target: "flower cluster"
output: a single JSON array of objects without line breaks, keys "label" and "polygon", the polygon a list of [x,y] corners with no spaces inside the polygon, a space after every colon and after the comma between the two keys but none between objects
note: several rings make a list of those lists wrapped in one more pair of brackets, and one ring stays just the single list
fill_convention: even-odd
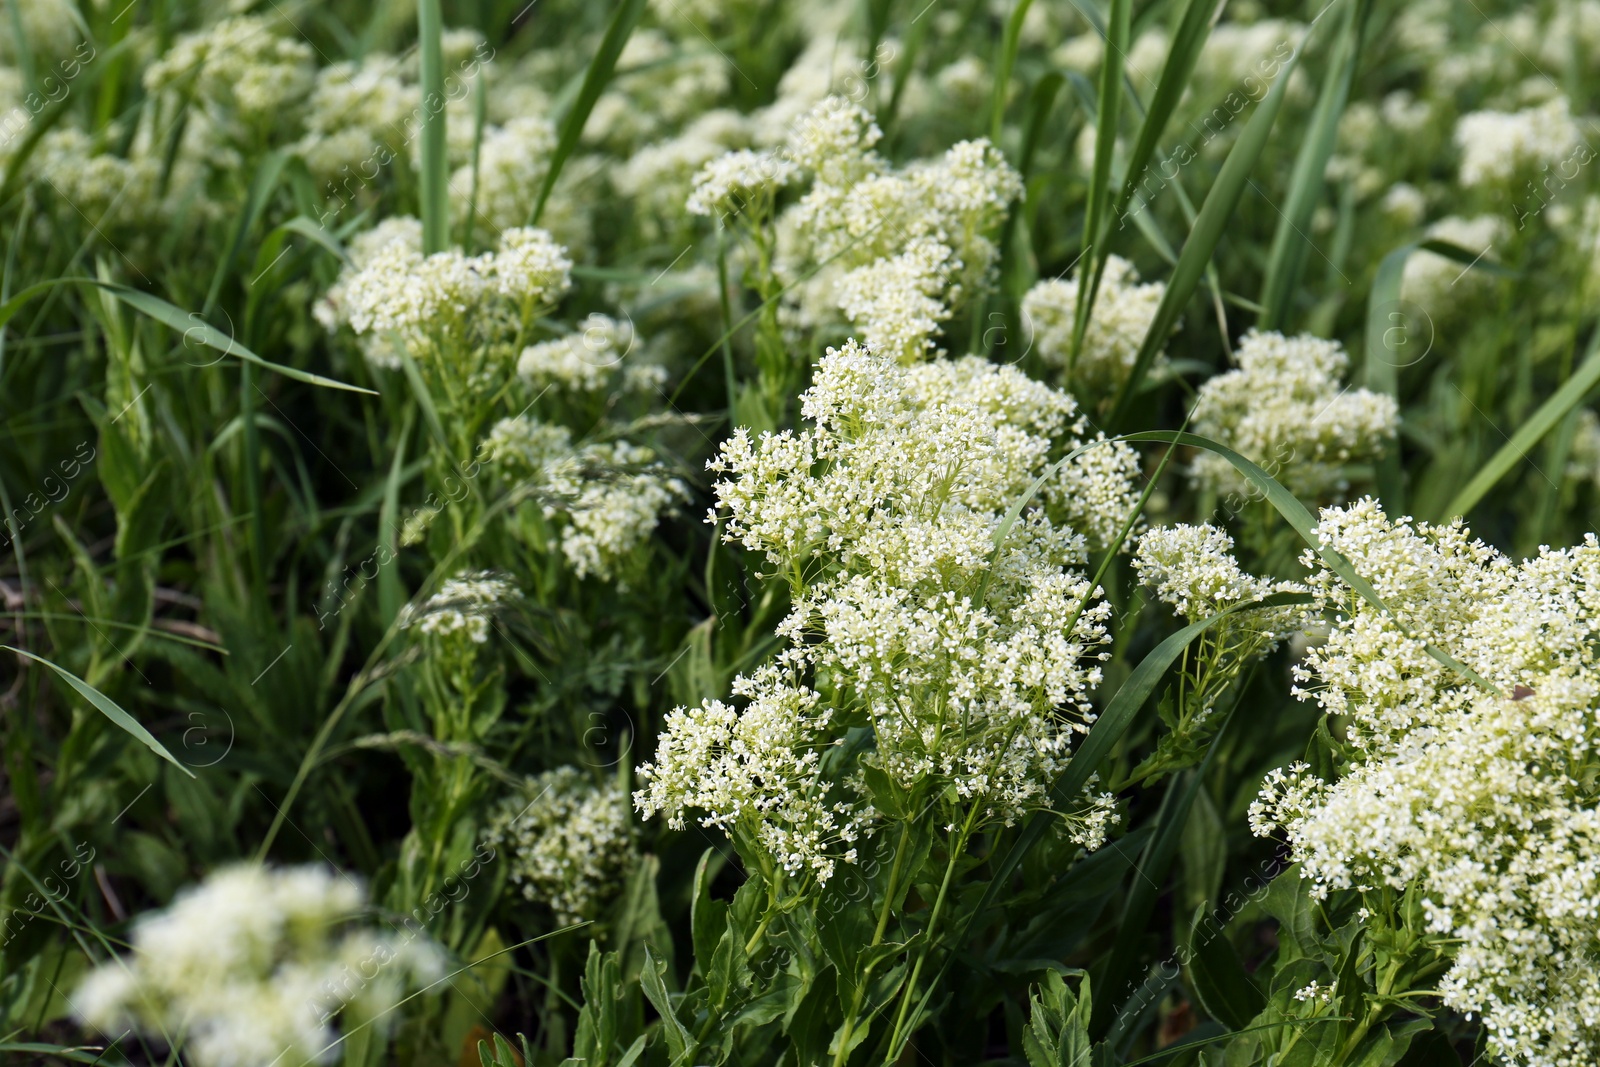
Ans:
[{"label": "flower cluster", "polygon": [[632,817],[626,792],[613,780],[597,784],[575,767],[564,766],[528,779],[520,792],[503,799],[484,837],[498,849],[503,847],[509,856],[510,881],[521,887],[524,898],[547,904],[561,926],[598,918],[604,904],[613,897],[633,855]]},{"label": "flower cluster", "polygon": [[[1260,578],[1243,572],[1233,554],[1233,539],[1226,531],[1208,524],[1197,525],[1180,524],[1148,530],[1140,539],[1134,565],[1141,581],[1154,588],[1158,598],[1192,622],[1284,592],[1303,592],[1305,587],[1297,583]],[[1247,626],[1264,651],[1303,626],[1305,613],[1293,607],[1239,611],[1232,626]]]},{"label": "flower cluster", "polygon": [[841,97],[829,96],[798,120],[781,154],[814,178],[810,189],[779,216],[777,271],[788,284],[802,281],[789,317],[811,329],[835,324],[838,311],[863,334],[908,360],[933,352],[936,327],[966,295],[987,284],[999,252],[991,236],[1022,191],[1021,178],[987,140],[962,141],[939,158],[895,170],[873,148],[882,134],[869,112]]},{"label": "flower cluster", "polygon": [[[710,467],[726,477],[715,486],[726,538],[761,554],[791,585],[792,609],[777,631],[791,643],[774,662],[739,680],[734,692],[749,702],[742,711],[716,700],[670,716],[654,763],[640,767],[639,809],[681,824],[687,807],[703,811],[702,823],[747,836],[787,871],[826,880],[860,833],[880,817],[851,760],[831,756],[850,724],[870,724],[875,743],[866,763],[903,790],[948,789],[987,821],[1007,822],[1048,802],[1047,789],[1088,721],[1109,608],[1078,569],[1085,555],[1085,537],[1048,516],[1051,494],[1010,524],[1005,514],[1060,454],[1081,441],[1083,426],[1071,397],[977,358],[906,366],[852,342],[824,357],[801,406],[811,428],[752,436],[740,428]],[[1065,497],[1129,500],[1128,467],[1064,466],[1051,489]],[[1108,815],[1076,819],[1077,838],[1093,848],[1102,838]]]},{"label": "flower cluster", "polygon": [[1244,572],[1234,558],[1232,537],[1216,526],[1180,524],[1148,530],[1140,539],[1133,565],[1141,581],[1154,589],[1158,598],[1192,623],[1222,615],[1197,640],[1192,656],[1185,657],[1184,680],[1176,702],[1163,704],[1159,711],[1170,730],[1158,742],[1157,750],[1140,765],[1135,775],[1150,775],[1197,762],[1203,755],[1203,745],[1222,724],[1214,713],[1218,702],[1247,668],[1306,625],[1305,609],[1298,606],[1250,607],[1275,594],[1306,592],[1298,583],[1259,578]]},{"label": "flower cluster", "polygon": [[420,230],[411,220],[389,220],[353,251],[351,263],[328,294],[320,316],[326,325],[348,324],[358,337],[370,340],[365,352],[381,365],[395,366],[400,358],[391,345],[400,344],[415,358],[436,362],[517,329],[566,292],[570,284],[571,260],[544,229],[514,228],[501,233],[498,251],[470,257],[453,249],[424,256],[420,250]]},{"label": "flower cluster", "polygon": [[666,371],[663,367],[630,362],[624,365],[624,358],[633,350],[636,340],[631,323],[596,313],[587,317],[575,332],[525,348],[517,363],[517,375],[535,386],[550,386],[576,392],[596,392],[615,386],[626,393],[658,389],[666,382]]},{"label": "flower cluster", "polygon": [[592,575],[605,579],[614,578],[622,561],[655,530],[662,516],[690,498],[687,486],[648,448],[623,441],[575,444],[568,429],[524,415],[499,420],[491,429],[486,444],[489,462],[540,496],[544,519],[561,521],[561,551],[579,578]]},{"label": "flower cluster", "polygon": [[346,1022],[375,1023],[396,1004],[408,985],[434,982],[442,970],[441,952],[429,942],[347,926],[366,899],[363,889],[349,878],[317,866],[279,869],[243,864],[217,871],[204,882],[185,891],[164,911],[141,917],[133,927],[131,954],[101,965],[89,975],[72,999],[81,1018],[104,1032],[117,1034],[132,1026],[145,1035],[183,1041],[186,1054],[202,1067],[243,1067],[271,1063],[331,1062],[338,1048],[330,1021],[342,1011]]},{"label": "flower cluster", "polygon": [[[1117,255],[1107,257],[1106,267],[1084,335],[1082,348],[1072,369],[1072,382],[1103,390],[1120,384],[1130,372],[1166,289],[1161,282],[1140,284],[1133,265]],[[1071,361],[1080,278],[1076,273],[1069,280],[1051,279],[1037,283],[1025,294],[1021,306],[1035,352],[1046,365],[1065,369]]]},{"label": "flower cluster", "polygon": [[498,605],[512,597],[516,591],[509,582],[488,572],[460,575],[445,581],[437,592],[418,608],[408,605],[402,615],[402,628],[415,627],[425,634],[440,637],[461,633],[474,644],[486,643],[494,611]]},{"label": "flower cluster", "polygon": [[[1296,494],[1317,498],[1342,488],[1342,464],[1377,457],[1395,436],[1399,413],[1393,397],[1340,384],[1349,362],[1340,343],[1305,335],[1289,338],[1274,332],[1250,331],[1237,349],[1238,369],[1213,377],[1201,387],[1192,415],[1193,432],[1222,442],[1267,469]],[[1226,492],[1246,487],[1229,461],[1209,452],[1196,457],[1190,472],[1198,483]]]},{"label": "flower cluster", "polygon": [[[1481,293],[1486,280],[1478,273],[1467,270],[1465,263],[1425,250],[1418,250],[1408,258],[1402,275],[1401,292],[1404,299],[1417,303],[1431,316],[1442,319],[1452,312],[1465,311],[1474,295]],[[1469,218],[1447,216],[1428,226],[1426,232],[1428,238],[1453,244],[1474,256],[1490,255],[1495,245],[1504,241],[1511,230],[1508,220],[1499,215],[1481,215]]]},{"label": "flower cluster", "polygon": [[[1442,527],[1389,518],[1367,498],[1346,508],[1324,510],[1316,534],[1371,582],[1387,611],[1366,602],[1308,553],[1321,610],[1334,620],[1326,645],[1311,650],[1296,677],[1309,687],[1296,692],[1345,724],[1350,764],[1338,781],[1320,779],[1303,763],[1272,774],[1250,814],[1258,834],[1282,829],[1314,891],[1420,887],[1427,927],[1454,942],[1453,963],[1438,987],[1448,1006],[1483,1017],[1491,1052],[1516,1062],[1553,1065],[1587,1062],[1600,1038],[1600,990],[1592,963],[1600,952],[1600,823],[1595,775],[1600,678],[1595,661],[1600,640],[1600,544],[1592,534],[1575,549],[1542,551],[1519,565],[1471,536],[1458,520]],[[1432,657],[1424,638],[1458,659],[1482,684]]]},{"label": "flower cluster", "polygon": [[1555,165],[1582,141],[1581,133],[1571,117],[1569,101],[1563,96],[1558,96],[1540,106],[1511,113],[1484,111],[1470,113],[1459,119],[1454,138],[1461,150],[1460,184],[1468,188],[1481,185],[1506,185],[1520,173],[1530,172],[1541,165]]},{"label": "flower cluster", "polygon": [[143,86],[153,94],[174,87],[188,91],[215,115],[233,115],[243,122],[272,122],[311,91],[314,74],[312,47],[305,41],[289,35],[287,20],[248,15],[231,16],[200,31],[181,35],[163,55],[144,69]]}]

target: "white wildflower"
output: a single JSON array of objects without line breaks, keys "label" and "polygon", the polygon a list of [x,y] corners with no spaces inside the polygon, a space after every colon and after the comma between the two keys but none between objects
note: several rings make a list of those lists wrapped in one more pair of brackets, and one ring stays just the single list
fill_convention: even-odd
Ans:
[{"label": "white wildflower", "polygon": [[[1073,374],[1073,380],[1100,389],[1118,386],[1130,372],[1166,289],[1161,282],[1141,284],[1131,263],[1113,254],[1108,259]],[[1078,273],[1066,280],[1052,279],[1036,283],[1022,299],[1022,312],[1035,351],[1047,366],[1065,368],[1070,361],[1080,280]]]},{"label": "white wildflower", "polygon": [[[1447,1006],[1482,1018],[1491,1054],[1522,1064],[1583,1063],[1600,1040],[1600,985],[1591,962],[1600,948],[1600,828],[1592,772],[1600,691],[1594,651],[1600,637],[1600,542],[1591,534],[1575,549],[1551,550],[1518,564],[1471,536],[1458,520],[1444,527],[1391,519],[1369,498],[1347,508],[1324,509],[1315,535],[1370,581],[1389,611],[1374,608],[1308,552],[1312,586],[1333,624],[1325,645],[1309,650],[1296,693],[1343,721],[1352,762],[1338,781],[1322,781],[1301,763],[1269,776],[1250,815],[1257,834],[1281,829],[1316,895],[1350,887],[1420,888],[1428,929],[1449,940],[1452,965],[1438,985]],[[1425,641],[1445,650],[1499,691],[1482,688],[1429,654]]]},{"label": "white wildflower", "polygon": [[486,571],[476,573],[465,573],[445,581],[437,592],[429,598],[419,608],[408,604],[402,614],[401,628],[415,627],[425,634],[442,637],[460,633],[474,644],[484,644],[487,640],[494,613],[498,606],[515,595],[515,589],[509,581]]},{"label": "white wildflower", "polygon": [[685,204],[689,213],[702,216],[737,216],[754,206],[752,214],[758,217],[764,213],[776,191],[790,182],[798,172],[796,165],[771,152],[740,149],[711,160],[695,175],[693,191]]},{"label": "white wildflower", "polygon": [[489,843],[507,852],[510,882],[521,887],[524,898],[549,905],[559,926],[599,918],[602,907],[614,897],[633,855],[631,816],[627,795],[613,778],[597,784],[575,767],[566,766],[529,778],[521,791],[502,800],[484,836]]},{"label": "white wildflower", "polygon": [[1508,183],[1519,173],[1532,170],[1543,164],[1555,166],[1582,142],[1582,136],[1570,114],[1570,106],[1565,96],[1558,96],[1542,106],[1515,112],[1477,111],[1463,116],[1456,125],[1455,140],[1461,151],[1460,183],[1465,187]]},{"label": "white wildflower", "polygon": [[561,521],[561,551],[579,578],[594,576],[607,580],[616,577],[622,561],[655,530],[662,516],[690,498],[688,488],[650,449],[620,441],[576,446],[566,428],[548,424],[525,415],[500,420],[491,430],[486,444],[489,461],[538,492],[546,519]]},{"label": "white wildflower", "polygon": [[[1238,369],[1213,377],[1202,386],[1192,414],[1194,432],[1221,442],[1262,466],[1294,493],[1315,498],[1337,490],[1342,484],[1342,465],[1378,456],[1395,436],[1398,417],[1396,401],[1389,396],[1340,384],[1349,360],[1338,342],[1302,335],[1290,339],[1274,332],[1251,331],[1242,339],[1236,354]],[[1196,457],[1191,472],[1196,481],[1222,491],[1251,491],[1229,461],[1209,452]]]},{"label": "white wildflower", "polygon": [[250,1067],[270,1063],[329,1063],[338,1049],[332,1019],[342,1013],[345,1022],[376,1023],[397,1004],[406,987],[435,981],[442,969],[442,953],[428,941],[348,927],[365,900],[365,891],[349,878],[316,866],[280,869],[242,864],[216,871],[201,884],[183,891],[166,910],[143,916],[134,924],[131,953],[91,971],[73,1001],[83,1021],[109,1034],[132,1027],[153,1038],[183,1033],[185,1054],[202,1067]]},{"label": "white wildflower", "polygon": [[[801,406],[812,427],[753,438],[740,428],[710,467],[727,477],[715,487],[728,538],[764,555],[778,574],[793,575],[793,609],[777,629],[790,643],[776,663],[738,681],[735,691],[752,701],[742,712],[715,701],[671,716],[655,762],[640,768],[639,808],[681,822],[686,807],[703,811],[702,821],[758,840],[786,870],[828,878],[850,841],[878,817],[853,774],[820,761],[836,738],[835,709],[804,681],[814,671],[870,715],[877,747],[866,759],[904,789],[929,778],[948,784],[989,821],[1006,822],[1049,802],[1047,788],[1090,714],[1086,694],[1096,683],[1107,608],[1072,565],[1084,559],[1084,538],[1035,508],[1011,526],[991,567],[997,533],[1010,506],[1085,429],[1071,398],[979,358],[905,366],[853,343],[824,357]],[[1113,813],[1104,798],[1091,801],[1075,832],[1087,843],[1100,841]]]}]

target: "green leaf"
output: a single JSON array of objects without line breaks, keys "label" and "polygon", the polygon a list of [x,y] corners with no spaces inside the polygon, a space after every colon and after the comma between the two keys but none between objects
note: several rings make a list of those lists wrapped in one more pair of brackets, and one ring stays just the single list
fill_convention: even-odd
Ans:
[{"label": "green leaf", "polygon": [[562,119],[558,142],[527,223],[530,227],[538,222],[548,198],[565,163],[576,147],[593,107],[613,75],[617,60],[646,6],[645,0],[622,0],[614,11],[600,45],[586,70],[580,90],[571,107]]},{"label": "green leaf", "polygon": [[181,763],[135,719],[112,700],[70,672],[46,659],[8,645],[0,645],[0,649],[10,651],[48,667],[54,671],[74,689],[110,720],[142,743],[152,751],[191,778],[196,775]]},{"label": "green leaf", "polygon": [[1336,145],[1339,122],[1344,113],[1360,54],[1360,44],[1372,0],[1346,5],[1345,16],[1338,40],[1294,167],[1268,259],[1260,301],[1263,311],[1258,326],[1263,329],[1282,330],[1287,322],[1311,243],[1306,233],[1323,190],[1326,167]]},{"label": "green leaf", "polygon": [[419,170],[424,253],[429,255],[446,250],[450,245],[449,222],[447,138],[447,101],[445,93],[442,48],[442,18],[439,0],[418,0],[418,47],[420,55],[420,84],[422,119]]},{"label": "green leaf", "polygon": [[[1087,201],[1080,260],[1095,252],[1106,226],[1106,213],[1110,198],[1111,173],[1122,102],[1124,62],[1129,47],[1131,0],[1112,0],[1096,98],[1096,143]],[[1066,373],[1071,378],[1092,311],[1095,293],[1094,287],[1080,285],[1076,300],[1073,342]]]},{"label": "green leaf", "polygon": [[1398,1061],[1399,1067],[1461,1067],[1460,1058],[1446,1036],[1436,1031],[1431,1031],[1414,1037],[1405,1053]]},{"label": "green leaf", "polygon": [[1451,518],[1466,514],[1507,474],[1525,459],[1534,446],[1592,391],[1600,381],[1600,328],[1596,328],[1591,338],[1585,359],[1572,376],[1535,411],[1447,505],[1444,517]]},{"label": "green leaf", "polygon": [[1265,997],[1246,971],[1222,930],[1202,930],[1203,921],[1208,915],[1207,905],[1203,904],[1196,911],[1191,925],[1189,974],[1195,993],[1206,1012],[1233,1030],[1243,1029],[1265,1006]]},{"label": "green leaf", "polygon": [[1109,421],[1113,427],[1122,424],[1132,399],[1196,289],[1222,237],[1232,222],[1234,213],[1281,108],[1285,91],[1302,51],[1297,49],[1280,69],[1276,82],[1252,115],[1224,163],[1195,220],[1131,370],[1118,391]]},{"label": "green leaf", "polygon": [[883,769],[863,759],[858,765],[872,799],[874,807],[889,817],[896,819],[904,819],[910,814],[906,806],[904,793]]},{"label": "green leaf", "polygon": [[1302,877],[1298,867],[1291,867],[1273,879],[1262,899],[1262,906],[1267,913],[1278,921],[1278,960],[1280,971],[1283,964],[1302,959],[1320,959],[1320,952],[1309,881]]},{"label": "green leaf", "polygon": [[81,285],[99,288],[151,318],[181,333],[186,341],[192,341],[258,365],[290,378],[310,384],[341,390],[378,395],[373,391],[265,360],[236,340],[221,332],[194,313],[186,314],[178,307],[158,297],[117,283],[82,277],[66,277],[39,283],[23,290],[0,306],[0,328],[9,322],[28,302],[60,285]]},{"label": "green leaf", "polygon": [[[1229,448],[1207,438],[1181,431],[1142,431],[1122,436],[1121,440],[1130,442],[1153,441],[1182,444],[1210,451],[1228,460],[1283,517],[1330,570],[1334,571],[1356,594],[1392,619],[1403,633],[1413,637],[1383,602],[1372,585],[1339,553],[1322,545],[1315,535],[1316,521],[1302,503],[1258,465]],[[1432,658],[1487,691],[1497,692],[1496,688],[1472,670],[1429,642],[1424,642],[1424,648]]]},{"label": "green leaf", "polygon": [[1089,1035],[1089,1019],[1093,1004],[1089,976],[1083,973],[1079,994],[1075,995],[1060,974],[1051,971],[1036,988],[1030,1000],[1030,1017],[1023,1034],[1024,1052],[1030,1067],[1089,1067],[1092,1044]]},{"label": "green leaf", "polygon": [[661,1018],[661,1030],[665,1037],[672,1063],[676,1065],[685,1062],[696,1046],[694,1039],[687,1029],[678,1019],[673,1009],[671,998],[664,981],[666,963],[653,955],[648,944],[644,946],[645,961],[640,976],[642,991]]},{"label": "green leaf", "polygon": [[997,145],[1000,140],[1007,93],[1018,50],[1022,27],[1033,0],[1018,0],[1007,20],[1002,43],[1001,60],[995,72],[989,139]]},{"label": "green leaf", "polygon": [[691,914],[691,930],[696,961],[710,962],[727,929],[728,906],[726,902],[713,899],[710,894],[711,875],[709,865],[712,858],[717,854],[715,849],[707,848],[702,854],[695,870]]}]

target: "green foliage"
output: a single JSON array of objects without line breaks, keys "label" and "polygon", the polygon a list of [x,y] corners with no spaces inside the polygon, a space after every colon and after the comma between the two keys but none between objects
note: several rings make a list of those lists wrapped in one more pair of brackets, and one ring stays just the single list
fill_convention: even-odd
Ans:
[{"label": "green foliage", "polygon": [[[205,46],[228,18],[218,4],[18,0],[0,18],[0,628],[0,1054],[26,1062],[207,1064],[198,1032],[95,1031],[74,1010],[92,968],[131,950],[138,921],[233,862],[333,865],[365,894],[360,923],[440,946],[446,978],[405,990],[379,1018],[329,1014],[339,1063],[503,1067],[883,1067],[911,1063],[1046,1067],[1426,1067],[1463,1062],[1485,1041],[1480,1021],[1439,994],[1454,955],[1416,884],[1315,897],[1282,845],[1249,830],[1262,775],[1298,759],[1332,782],[1363,757],[1346,721],[1295,701],[1301,635],[1247,661],[1228,657],[1222,633],[1316,598],[1289,592],[1182,619],[1140,582],[1129,557],[1147,527],[1206,522],[1231,531],[1245,572],[1292,582],[1318,562],[1449,670],[1490,692],[1459,650],[1386,604],[1386,582],[1318,541],[1318,507],[1374,493],[1393,517],[1464,518],[1487,542],[1523,553],[1582,540],[1600,505],[1595,168],[1523,158],[1498,185],[1462,179],[1461,116],[1568,100],[1585,139],[1600,101],[1577,4],[1116,0],[944,4],[783,0],[234,5],[255,32]],[[630,799],[677,711],[713,700],[744,716],[734,681],[858,623],[809,595],[848,566],[885,581],[884,618],[910,599],[870,541],[824,528],[787,569],[732,537],[713,459],[738,430],[790,443],[811,417],[802,398],[825,351],[882,326],[844,315],[842,279],[900,256],[915,237],[962,246],[948,277],[859,283],[929,322],[930,359],[974,355],[1075,395],[1085,445],[1041,454],[968,560],[980,576],[951,595],[976,617],[996,606],[1030,524],[1067,522],[1052,489],[1122,445],[1136,447],[1128,506],[1093,503],[1111,535],[1052,567],[1087,581],[1073,625],[1103,609],[1107,641],[1083,658],[1097,679],[1024,811],[995,818],[980,784],[902,775],[873,728],[881,709],[828,669],[806,679],[831,717],[805,785],[871,809],[826,880],[762,838],[766,807],[726,821],[640,819]],[[1357,381],[1398,405],[1398,437],[1371,463],[1335,458],[1342,497],[1296,499],[1273,458],[1188,432],[1194,396],[1250,328],[1306,331],[1347,345]],[[719,217],[684,208],[702,166],[747,149],[773,174],[813,107],[840,123],[859,104],[883,135],[868,147],[729,194]],[[917,228],[966,186],[935,168],[953,144],[987,136],[1027,190],[996,223]],[[372,233],[409,218],[421,234],[404,299],[449,290],[423,313],[357,329]],[[1113,304],[1111,256],[1162,285],[1110,385],[1088,385],[1084,361]],[[495,265],[521,227],[545,227],[571,260],[546,289],[501,292]],[[1075,278],[1058,359],[1025,297]],[[1184,476],[1192,458],[1223,456],[1249,490],[1229,497]],[[1487,248],[1434,229],[1444,216],[1500,220]],[[1099,803],[1110,821],[1104,844],[1072,836]],[[528,785],[571,769],[561,808]],[[518,797],[542,808],[539,835],[518,834]],[[913,511],[929,486],[906,483],[883,498]],[[544,888],[583,881],[576,917]],[[850,165],[885,202],[848,199]],[[943,499],[927,523],[981,508]]]}]

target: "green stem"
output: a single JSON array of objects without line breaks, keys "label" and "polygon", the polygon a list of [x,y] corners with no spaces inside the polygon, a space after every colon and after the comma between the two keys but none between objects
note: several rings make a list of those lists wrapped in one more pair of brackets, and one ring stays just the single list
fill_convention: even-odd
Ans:
[{"label": "green stem", "polygon": [[[876,927],[869,948],[876,948],[883,941],[903,861],[908,847],[911,824],[909,820],[902,823],[894,861]],[[842,1067],[847,1058],[850,1042],[863,1001],[866,987],[876,963],[870,959],[863,969],[860,979],[856,985],[850,1009],[846,1016],[833,1061],[834,1067]]]},{"label": "green stem", "polygon": [[978,806],[974,803],[961,829],[958,840],[954,842],[940,888],[924,934],[924,942],[905,989],[884,1063],[888,1065],[893,1063],[903,1046],[902,1033],[922,969],[931,951],[934,931],[943,909],[958,859],[963,854],[978,811]]}]

